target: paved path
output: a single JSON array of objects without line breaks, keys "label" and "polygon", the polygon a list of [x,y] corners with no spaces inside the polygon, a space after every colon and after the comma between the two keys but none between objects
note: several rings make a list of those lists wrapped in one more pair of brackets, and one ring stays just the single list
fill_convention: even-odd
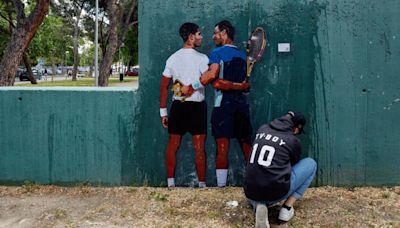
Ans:
[{"label": "paved path", "polygon": [[[16,76],[14,85],[21,84],[30,84],[31,82],[29,80],[25,81],[20,81],[18,77],[17,78]],[[46,76],[41,76],[43,77],[39,80],[37,80],[38,84],[39,82],[43,82],[52,81],[51,76],[47,76],[47,79]],[[64,76],[56,76],[52,79],[55,81],[59,81],[68,79]]]},{"label": "paved path", "polygon": [[[127,82],[126,82],[110,84],[109,87],[131,87],[135,89],[138,89],[138,80],[133,81]],[[20,81],[18,80],[20,79],[16,78],[15,85],[20,84],[29,84],[32,82],[28,81]],[[63,76],[56,76],[58,77],[54,77],[54,81],[58,81],[63,80],[70,79],[72,78],[67,78]],[[49,75],[46,81],[45,76],[44,78],[43,76],[41,80],[37,80],[38,83],[42,82],[51,81],[51,77]]]},{"label": "paved path", "polygon": [[117,83],[109,85],[109,87],[133,87],[134,89],[138,89],[138,80],[136,80],[134,81],[121,83]]}]

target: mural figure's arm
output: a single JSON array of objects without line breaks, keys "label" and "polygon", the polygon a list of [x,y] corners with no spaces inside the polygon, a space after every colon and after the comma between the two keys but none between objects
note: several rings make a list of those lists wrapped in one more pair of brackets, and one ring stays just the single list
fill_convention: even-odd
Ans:
[{"label": "mural figure's arm", "polygon": [[219,79],[219,78],[214,81],[213,80],[212,86],[217,89],[225,91],[234,90],[247,90],[250,88],[250,84],[249,83],[245,81],[241,83],[237,83],[222,79]]},{"label": "mural figure's arm", "polygon": [[168,126],[168,117],[167,106],[168,90],[169,84],[171,80],[171,78],[163,75],[161,79],[160,88],[160,110],[161,122],[164,128],[167,128]]}]

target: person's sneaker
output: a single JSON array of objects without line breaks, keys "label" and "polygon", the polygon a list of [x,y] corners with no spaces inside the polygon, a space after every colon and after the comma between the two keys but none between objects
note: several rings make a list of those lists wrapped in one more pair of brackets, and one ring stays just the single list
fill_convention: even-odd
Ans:
[{"label": "person's sneaker", "polygon": [[270,227],[268,219],[268,209],[266,205],[262,204],[257,204],[256,209],[256,216],[255,227],[258,228],[268,228]]},{"label": "person's sneaker", "polygon": [[292,206],[289,211],[287,208],[282,207],[280,211],[278,219],[286,222],[290,220],[294,215],[294,209]]}]

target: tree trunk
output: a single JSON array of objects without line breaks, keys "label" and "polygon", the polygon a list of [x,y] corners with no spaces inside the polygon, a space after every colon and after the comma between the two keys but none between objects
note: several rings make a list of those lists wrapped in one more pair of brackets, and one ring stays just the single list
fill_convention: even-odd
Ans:
[{"label": "tree trunk", "polygon": [[54,81],[54,77],[57,73],[55,63],[55,59],[53,58],[55,57],[51,58],[52,68],[52,74],[51,81]]},{"label": "tree trunk", "polygon": [[31,66],[29,58],[25,52],[23,55],[24,66],[25,65],[28,75],[28,78],[31,82],[31,84],[37,84],[37,82],[33,75]]},{"label": "tree trunk", "polygon": [[131,69],[132,63],[132,61],[130,60],[128,61],[128,65],[127,69]]},{"label": "tree trunk", "polygon": [[13,0],[15,6],[17,11],[17,25],[13,32],[10,40],[6,48],[4,53],[3,58],[0,63],[0,68],[2,71],[0,77],[0,86],[11,86],[14,84],[15,80],[16,71],[24,53],[29,45],[37,30],[40,25],[43,21],[48,12],[50,0],[37,0],[35,8],[31,14],[27,17],[25,17],[23,3],[19,0]]},{"label": "tree trunk", "polygon": [[67,75],[66,64],[65,58],[61,58],[61,62],[60,64],[62,68],[61,69],[61,76],[65,76]]},{"label": "tree trunk", "polygon": [[106,40],[105,35],[103,31],[103,25],[105,24],[104,21],[104,16],[103,14],[101,21],[100,20],[99,31],[99,46],[101,50],[101,56],[103,59],[105,52],[106,54]]},{"label": "tree trunk", "polygon": [[95,58],[93,58],[90,64],[89,71],[89,77],[93,77],[93,70],[95,63]]},{"label": "tree trunk", "polygon": [[[103,53],[103,57],[100,68],[99,77],[99,86],[108,86],[108,79],[110,75],[110,71],[114,55],[119,48],[122,44],[125,38],[125,35],[128,29],[129,25],[130,18],[132,17],[134,10],[137,4],[136,0],[132,0],[132,4],[126,16],[125,21],[121,21],[123,13],[121,7],[116,6],[116,0],[109,0],[107,7],[107,13],[109,17],[110,21],[109,30],[108,41],[105,53]],[[121,22],[121,27],[119,37],[117,31],[118,23]]]},{"label": "tree trunk", "polygon": [[83,2],[80,6],[77,6],[76,13],[77,11],[76,20],[76,21],[74,29],[74,37],[73,42],[74,46],[73,50],[74,54],[74,64],[72,74],[72,81],[76,81],[77,79],[78,68],[79,62],[79,51],[78,53],[79,39],[80,34],[79,23],[81,18],[81,14],[84,4]]},{"label": "tree trunk", "polygon": [[106,52],[103,54],[103,58],[100,66],[99,75],[99,86],[108,86],[108,79],[110,75],[110,71],[112,63],[113,57],[117,49],[118,43],[118,39],[117,28],[118,22],[121,16],[121,12],[118,8],[116,4],[116,0],[110,0],[108,3],[107,7],[107,11],[109,18],[109,30],[108,43],[106,48]]}]

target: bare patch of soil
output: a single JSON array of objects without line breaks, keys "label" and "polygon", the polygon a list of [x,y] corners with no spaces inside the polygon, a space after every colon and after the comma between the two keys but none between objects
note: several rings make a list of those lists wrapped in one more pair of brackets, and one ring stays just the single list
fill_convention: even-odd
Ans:
[{"label": "bare patch of soil", "polygon": [[[82,186],[78,187],[70,187],[40,186],[31,184],[20,187],[0,187],[0,227],[148,227],[254,227],[254,215],[244,196],[242,188],[180,188],[120,187],[107,188]],[[281,223],[276,219],[281,205],[276,205],[269,208],[269,217],[272,227],[369,227],[400,227],[400,187],[384,188],[343,188],[322,187],[309,189],[304,198],[295,205],[295,217],[287,223]]]}]

